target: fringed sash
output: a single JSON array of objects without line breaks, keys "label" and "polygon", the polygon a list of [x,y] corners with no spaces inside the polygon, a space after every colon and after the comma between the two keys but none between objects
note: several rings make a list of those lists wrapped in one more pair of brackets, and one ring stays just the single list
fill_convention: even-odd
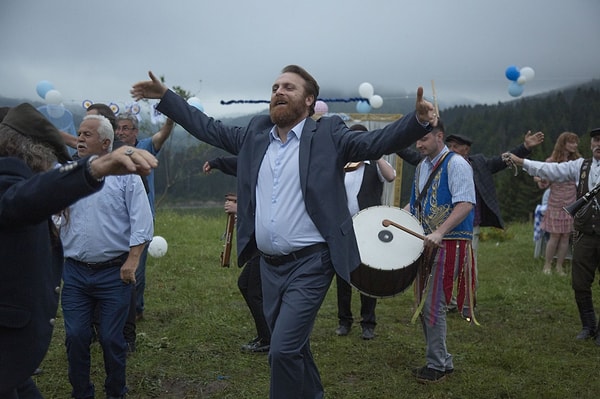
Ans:
[{"label": "fringed sash", "polygon": [[[437,322],[437,316],[441,306],[440,296],[444,295],[446,304],[450,302],[456,284],[458,310],[462,313],[463,306],[468,303],[469,315],[462,315],[470,322],[480,326],[474,315],[474,307],[476,303],[475,292],[475,264],[473,256],[471,240],[443,240],[443,248],[426,248],[418,267],[418,273],[414,285],[416,305],[416,311],[412,318],[413,324],[422,312],[429,312],[432,326]],[[425,300],[431,290],[432,296],[431,309],[424,309]]]}]

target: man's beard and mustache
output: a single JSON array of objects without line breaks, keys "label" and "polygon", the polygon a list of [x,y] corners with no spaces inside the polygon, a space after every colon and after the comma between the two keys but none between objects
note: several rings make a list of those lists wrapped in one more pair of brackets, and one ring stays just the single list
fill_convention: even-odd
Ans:
[{"label": "man's beard and mustache", "polygon": [[302,118],[306,110],[303,102],[298,101],[296,102],[288,100],[287,104],[277,106],[278,99],[273,99],[270,104],[270,114],[271,120],[275,125],[280,126],[288,126]]}]

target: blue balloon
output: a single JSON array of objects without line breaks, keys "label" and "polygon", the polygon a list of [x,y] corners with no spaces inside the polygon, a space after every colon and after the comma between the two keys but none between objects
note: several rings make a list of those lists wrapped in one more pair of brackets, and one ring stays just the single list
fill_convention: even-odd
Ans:
[{"label": "blue balloon", "polygon": [[512,81],[516,81],[519,77],[520,76],[520,72],[518,68],[515,66],[510,66],[506,69],[505,74],[506,78]]},{"label": "blue balloon", "polygon": [[356,107],[357,112],[360,113],[368,113],[371,111],[371,107],[368,101],[358,101]]},{"label": "blue balloon", "polygon": [[523,86],[514,81],[513,81],[509,83],[508,92],[511,96],[515,97],[519,97],[523,92],[524,88]]},{"label": "blue balloon", "polygon": [[48,81],[44,80],[43,80],[39,82],[38,82],[36,87],[36,91],[39,96],[44,100],[47,93],[47,92],[54,89],[54,87],[52,83]]}]

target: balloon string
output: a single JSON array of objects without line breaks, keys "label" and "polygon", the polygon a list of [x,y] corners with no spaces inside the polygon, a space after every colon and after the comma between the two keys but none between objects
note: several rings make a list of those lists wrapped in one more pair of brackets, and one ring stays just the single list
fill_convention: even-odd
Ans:
[{"label": "balloon string", "polygon": [[[351,98],[319,98],[318,101],[329,102],[342,102],[346,103],[355,102],[366,102],[370,104],[369,99],[361,97],[353,97]],[[254,104],[265,103],[267,104],[271,102],[268,100],[230,100],[226,101],[221,99],[220,103],[221,105],[242,104]]]}]

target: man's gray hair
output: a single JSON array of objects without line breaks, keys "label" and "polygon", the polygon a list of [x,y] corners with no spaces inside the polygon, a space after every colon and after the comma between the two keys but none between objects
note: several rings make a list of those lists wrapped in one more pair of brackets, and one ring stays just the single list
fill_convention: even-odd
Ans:
[{"label": "man's gray hair", "polygon": [[101,140],[108,139],[110,140],[110,145],[107,152],[111,152],[112,150],[114,139],[114,131],[112,126],[109,120],[105,117],[101,115],[96,115],[90,114],[92,115],[86,115],[82,120],[98,120],[100,123],[98,129],[98,133]]},{"label": "man's gray hair", "polygon": [[138,129],[138,120],[137,116],[131,113],[125,112],[126,113],[121,113],[117,115],[117,123],[122,120],[126,120],[131,122],[133,124],[133,128]]}]

